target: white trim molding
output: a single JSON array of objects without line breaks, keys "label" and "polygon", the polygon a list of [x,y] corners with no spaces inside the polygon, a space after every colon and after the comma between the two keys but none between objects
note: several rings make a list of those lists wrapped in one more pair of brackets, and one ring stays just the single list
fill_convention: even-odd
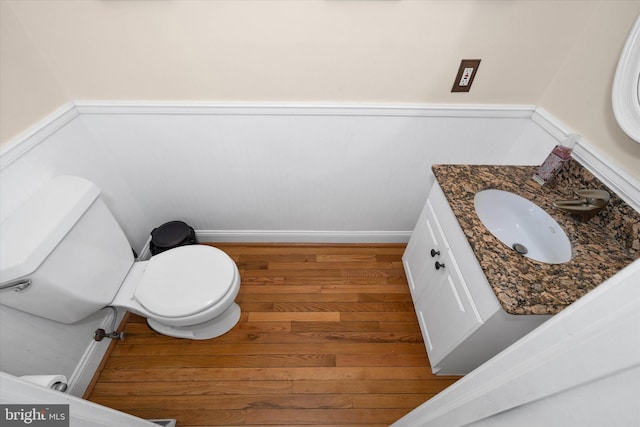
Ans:
[{"label": "white trim molding", "polygon": [[191,102],[105,101],[76,101],[74,104],[79,114],[156,114],[179,115],[254,115],[263,116],[276,115],[299,116],[387,116],[410,117],[465,117],[488,118],[530,118],[536,109],[534,105],[500,105],[480,104],[476,105],[450,104],[339,104],[273,103],[231,103]]},{"label": "white trim molding", "polygon": [[[111,343],[111,339],[104,339],[100,341],[91,340],[88,345],[83,355],[69,379],[69,388],[67,392],[75,396],[83,396],[88,387]],[[112,325],[119,326],[123,319],[126,312],[119,309],[116,319],[110,311],[101,322],[100,327],[106,331],[111,332]]]},{"label": "white trim molding", "polygon": [[[196,230],[196,237],[199,242],[206,243],[214,243],[218,242],[233,243],[336,243],[407,243],[413,231],[325,231],[303,230]],[[149,237],[137,260],[148,260],[151,256]]]},{"label": "white trim molding", "polygon": [[[413,231],[329,231],[297,230],[293,231],[285,230],[274,231],[268,230],[196,230],[196,239],[202,243],[214,243],[218,242],[231,243],[335,243],[407,243]],[[150,244],[151,239],[149,236],[137,259],[140,262],[151,258]]]},{"label": "white trim molding", "polygon": [[67,103],[22,133],[15,137],[9,142],[0,148],[0,171],[4,168],[49,137],[74,119],[79,116],[79,112],[73,103]]},{"label": "white trim molding", "polygon": [[412,231],[327,231],[301,230],[197,230],[196,235],[199,241],[204,242],[254,242],[258,243],[271,242],[294,243],[407,243]]},{"label": "white trim molding", "polygon": [[558,142],[562,142],[572,132],[561,122],[541,107],[536,107],[531,117],[532,121],[538,125],[550,135],[555,138]]}]

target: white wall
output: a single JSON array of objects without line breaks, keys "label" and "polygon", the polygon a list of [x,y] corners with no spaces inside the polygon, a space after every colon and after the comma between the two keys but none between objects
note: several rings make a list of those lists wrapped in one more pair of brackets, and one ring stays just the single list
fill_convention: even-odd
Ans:
[{"label": "white wall", "polygon": [[[10,25],[3,29],[3,43],[13,52],[25,52],[25,59],[0,61],[3,99],[1,144],[67,100],[92,100],[233,101],[371,103],[509,103],[541,105],[564,120],[576,132],[584,135],[591,143],[634,176],[640,176],[640,147],[618,131],[610,111],[610,85],[617,58],[640,4],[632,0],[561,0],[357,1],[339,0],[263,1],[212,1],[2,0]],[[482,63],[471,93],[449,93],[461,58],[482,58]]]},{"label": "white wall", "polygon": [[[99,343],[93,340],[94,331],[100,327],[111,332],[112,316],[109,310],[99,312],[71,325],[65,325],[35,316],[4,306],[0,306],[0,369],[17,376],[26,375],[45,375],[56,374],[65,375],[69,382],[68,393],[78,396],[82,396],[90,382],[111,340],[106,339]],[[123,318],[119,315],[118,322]]]}]

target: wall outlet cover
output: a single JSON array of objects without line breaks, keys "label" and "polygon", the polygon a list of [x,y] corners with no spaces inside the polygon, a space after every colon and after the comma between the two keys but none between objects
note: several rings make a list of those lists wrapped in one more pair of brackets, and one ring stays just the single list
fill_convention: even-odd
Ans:
[{"label": "wall outlet cover", "polygon": [[480,64],[481,60],[479,59],[463,59],[460,64],[451,92],[469,92],[470,89]]}]

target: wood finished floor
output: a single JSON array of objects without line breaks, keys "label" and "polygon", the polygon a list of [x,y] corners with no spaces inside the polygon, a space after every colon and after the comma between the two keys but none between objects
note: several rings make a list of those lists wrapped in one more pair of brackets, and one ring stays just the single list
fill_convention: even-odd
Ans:
[{"label": "wood finished floor", "polygon": [[125,328],[126,338],[116,343],[88,397],[91,401],[145,418],[176,418],[180,427],[199,426],[387,426],[456,381],[458,377],[435,377],[431,372],[401,262],[404,245],[263,245],[215,244],[235,260],[241,272],[242,284],[237,300],[242,310],[241,320],[229,333],[215,339],[200,341],[177,339],[160,335],[149,329],[143,318],[131,314]]}]

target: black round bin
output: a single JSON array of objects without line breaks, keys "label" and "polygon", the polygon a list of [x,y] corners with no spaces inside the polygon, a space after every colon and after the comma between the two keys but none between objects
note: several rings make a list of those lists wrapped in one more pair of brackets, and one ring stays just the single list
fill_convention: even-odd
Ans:
[{"label": "black round bin", "polygon": [[195,244],[197,243],[194,229],[187,224],[181,221],[170,221],[158,227],[151,231],[151,235],[150,250],[152,255],[156,255],[167,250],[181,246]]}]

